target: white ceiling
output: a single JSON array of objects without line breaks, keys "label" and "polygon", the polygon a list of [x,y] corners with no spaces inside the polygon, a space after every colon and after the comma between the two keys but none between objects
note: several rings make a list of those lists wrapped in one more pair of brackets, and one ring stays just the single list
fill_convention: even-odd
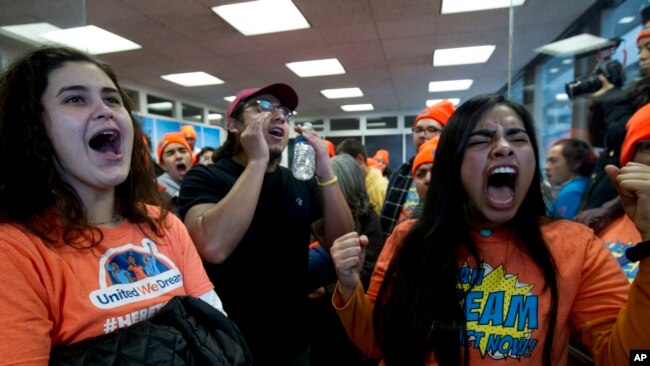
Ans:
[{"label": "white ceiling", "polygon": [[[142,45],[140,50],[101,55],[100,58],[112,65],[123,83],[158,92],[164,95],[225,110],[228,103],[222,97],[233,95],[240,89],[280,82],[291,84],[300,96],[299,116],[315,117],[345,115],[339,107],[344,104],[371,103],[378,112],[416,112],[424,106],[426,100],[449,97],[467,99],[476,94],[498,90],[507,83],[508,67],[509,9],[445,15],[440,14],[441,0],[292,0],[312,26],[308,29],[245,37],[211,11],[210,7],[237,2],[229,0],[0,0],[0,25],[41,22],[49,22],[61,27],[89,24],[103,28]],[[534,49],[553,41],[597,0],[527,0],[523,6],[514,8],[512,73],[520,70],[537,55]],[[440,67],[432,67],[432,54],[435,49],[481,45],[496,45],[495,52],[486,64]],[[299,78],[286,67],[285,63],[336,57],[346,69],[345,75]],[[185,88],[161,79],[161,74],[204,71],[226,81],[221,85]],[[450,79],[475,79],[472,89],[460,92],[428,93],[428,82]],[[328,100],[319,93],[321,89],[360,87],[364,97]],[[12,42],[0,35],[0,46]]]}]

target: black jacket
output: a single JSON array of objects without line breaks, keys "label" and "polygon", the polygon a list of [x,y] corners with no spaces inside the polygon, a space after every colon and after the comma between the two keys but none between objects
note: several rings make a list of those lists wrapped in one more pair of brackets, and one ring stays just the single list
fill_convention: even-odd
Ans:
[{"label": "black jacket", "polygon": [[182,365],[236,365],[247,366],[253,364],[249,350],[236,325],[222,313],[201,300],[186,296],[172,298],[151,320],[146,320],[108,334],[88,339],[66,346],[53,347],[49,365],[149,365],[153,366]]},{"label": "black jacket", "polygon": [[614,88],[599,97],[594,99],[591,104],[588,124],[589,136],[593,146],[604,148],[605,154],[596,160],[590,182],[583,196],[580,211],[602,206],[606,202],[617,197],[618,193],[604,171],[604,167],[609,164],[620,166],[619,160],[621,147],[626,135],[626,123],[635,111],[632,98],[626,89]]}]

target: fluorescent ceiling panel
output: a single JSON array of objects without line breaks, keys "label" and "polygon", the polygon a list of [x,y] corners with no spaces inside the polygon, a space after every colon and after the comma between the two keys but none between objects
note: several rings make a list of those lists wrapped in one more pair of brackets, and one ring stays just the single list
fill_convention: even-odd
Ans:
[{"label": "fluorescent ceiling panel", "polygon": [[229,102],[233,102],[236,98],[236,96],[228,96],[223,98],[225,99],[223,100],[225,100]]},{"label": "fluorescent ceiling panel", "polygon": [[[431,99],[426,101],[426,105],[427,107],[438,103],[443,101],[445,99]],[[460,103],[460,99],[458,98],[445,98],[447,99],[455,106],[456,106]]]},{"label": "fluorescent ceiling panel", "polygon": [[297,75],[300,77],[309,77],[330,75],[345,74],[344,68],[336,58],[327,59],[287,63],[286,66]]},{"label": "fluorescent ceiling panel", "polygon": [[163,79],[183,86],[190,87],[200,86],[211,85],[223,84],[225,82],[218,78],[204,72],[191,72],[189,73],[183,73],[163,75],[160,77]]},{"label": "fluorescent ceiling panel", "polygon": [[261,0],[211,7],[213,11],[245,36],[273,33],[301,29],[310,28],[309,24],[305,18],[290,0]]},{"label": "fluorescent ceiling panel", "polygon": [[369,111],[374,110],[374,108],[372,104],[356,104],[352,105],[345,105],[341,106],[341,110],[348,112],[365,111]]},{"label": "fluorescent ceiling panel", "polygon": [[12,38],[35,43],[50,43],[47,39],[41,37],[41,35],[49,32],[61,30],[61,29],[49,23],[32,23],[30,24],[26,24],[7,26],[0,27],[2,33]]},{"label": "fluorescent ceiling panel", "polygon": [[71,28],[49,32],[41,35],[41,37],[53,42],[82,50],[92,54],[101,54],[131,50],[141,48],[141,46],[127,39],[95,26],[89,25],[90,26]]},{"label": "fluorescent ceiling panel", "polygon": [[361,89],[356,87],[354,88],[350,88],[328,89],[322,90],[320,91],[322,95],[329,99],[348,98],[355,97],[359,97],[363,96]]},{"label": "fluorescent ceiling panel", "polygon": [[487,62],[495,49],[495,45],[483,45],[485,46],[462,47],[458,48],[440,49],[434,51],[433,58],[433,66],[448,66],[452,65],[475,64]]},{"label": "fluorescent ceiling panel", "polygon": [[223,115],[219,113],[211,113],[209,114],[208,115],[208,120],[221,120],[223,119]]},{"label": "fluorescent ceiling panel", "polygon": [[463,79],[461,80],[437,81],[433,81],[429,83],[429,92],[453,91],[460,90],[466,90],[470,88],[474,80],[468,79]]},{"label": "fluorescent ceiling panel", "polygon": [[501,8],[507,8],[511,6],[520,6],[524,4],[525,0],[501,0],[442,0],[441,14],[461,13],[462,12],[480,11]]},{"label": "fluorescent ceiling panel", "polygon": [[556,42],[550,43],[536,49],[534,51],[554,56],[565,56],[574,55],[599,49],[608,47],[613,45],[609,39],[599,37],[586,33],[567,38]]}]

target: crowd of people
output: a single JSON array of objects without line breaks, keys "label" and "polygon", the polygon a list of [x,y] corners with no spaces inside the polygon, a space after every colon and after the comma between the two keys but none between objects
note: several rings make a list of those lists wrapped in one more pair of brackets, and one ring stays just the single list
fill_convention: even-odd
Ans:
[{"label": "crowd of people", "polygon": [[[5,288],[0,294],[3,325],[0,335],[0,364],[47,364],[62,350],[77,350],[170,314],[165,307],[175,298],[195,298],[210,306],[203,310],[226,322],[233,338],[204,343],[204,347],[224,350],[237,343],[255,365],[455,365],[468,364],[567,365],[570,346],[585,348],[596,364],[616,365],[629,363],[630,350],[650,348],[650,134],[650,107],[642,78],[625,97],[628,120],[617,114],[616,129],[591,141],[567,137],[552,144],[543,170],[533,119],[524,106],[497,94],[480,94],[456,107],[448,100],[424,108],[411,127],[416,154],[391,172],[388,150],[380,149],[372,156],[359,139],[347,139],[336,145],[297,123],[292,129],[315,149],[315,177],[302,182],[279,162],[289,143],[290,119],[300,100],[293,87],[282,83],[241,90],[225,111],[227,138],[221,147],[196,148],[197,133],[190,124],[162,136],[153,147],[132,113],[128,99],[111,67],[84,52],[62,47],[42,47],[17,58],[0,76],[0,163],[6,173],[0,177],[0,260],[5,264]],[[650,27],[638,37],[641,59],[650,59]],[[605,144],[604,149],[616,149],[617,162],[595,155],[593,144]],[[594,95],[594,105],[603,105],[601,98],[612,88],[603,80],[603,89]],[[149,355],[128,349],[115,350],[136,359]],[[615,192],[605,202],[593,189]]]}]

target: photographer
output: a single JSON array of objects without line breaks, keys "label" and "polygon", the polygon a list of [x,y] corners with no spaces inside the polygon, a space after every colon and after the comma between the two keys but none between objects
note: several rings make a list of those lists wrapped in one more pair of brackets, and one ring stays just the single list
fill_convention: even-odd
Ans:
[{"label": "photographer", "polygon": [[[576,94],[593,91],[600,83],[600,87],[591,95],[592,101],[589,114],[588,127],[589,139],[593,146],[603,148],[604,152],[596,161],[589,183],[581,204],[581,210],[598,207],[617,196],[616,190],[604,172],[604,166],[611,164],[619,166],[619,153],[626,131],[625,124],[636,109],[632,104],[629,91],[622,88],[625,78],[623,67],[617,60],[606,60],[599,63],[593,75],[583,80],[578,80],[567,85],[567,91]],[[572,84],[577,86],[570,90]]]},{"label": "photographer", "polygon": [[[603,167],[608,164],[619,166],[619,153],[626,134],[626,123],[633,113],[650,101],[650,22],[647,22],[637,37],[637,44],[642,78],[636,81],[629,89],[621,87],[624,79],[623,71],[621,66],[621,79],[614,73],[610,80],[607,73],[599,73],[598,78],[602,84],[600,88],[592,94],[592,101],[588,126],[589,136],[593,146],[605,148],[605,154],[596,160],[591,180],[581,204],[582,213],[576,219],[590,225],[590,216],[597,217],[595,209],[616,197],[616,191],[604,172]],[[611,72],[616,69],[610,66]],[[610,82],[620,80],[620,83]]]}]

